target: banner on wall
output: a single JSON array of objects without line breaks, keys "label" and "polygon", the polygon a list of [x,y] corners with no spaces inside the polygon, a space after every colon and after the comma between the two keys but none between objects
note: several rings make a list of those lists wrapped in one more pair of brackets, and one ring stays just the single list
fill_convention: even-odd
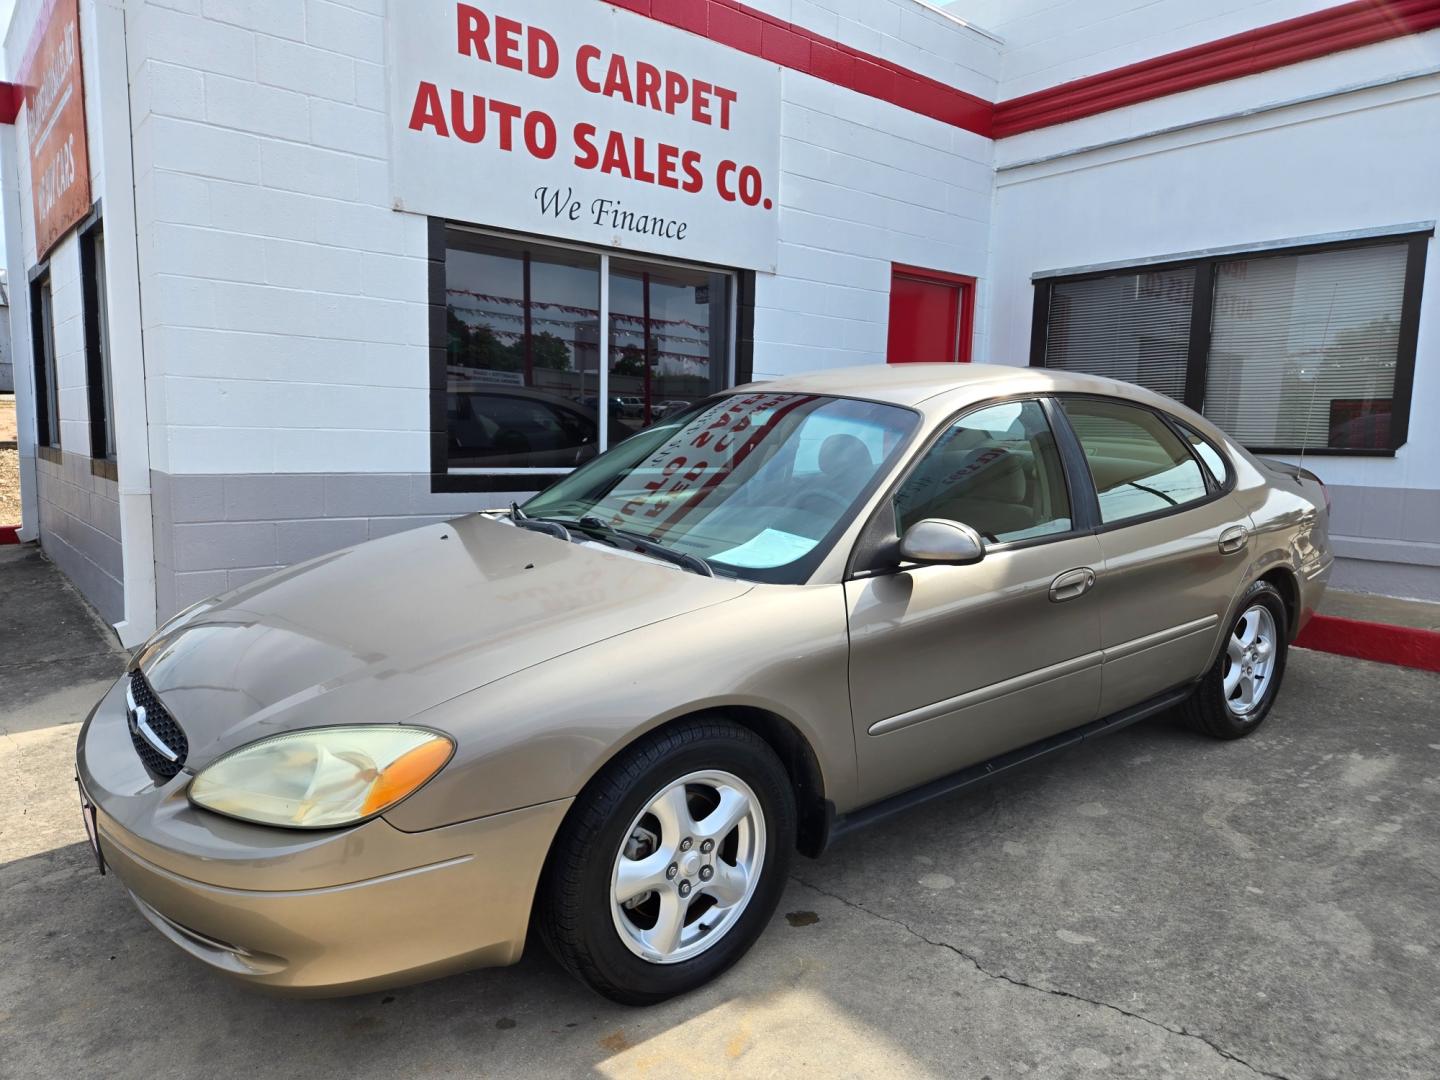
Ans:
[{"label": "banner on wall", "polygon": [[626,11],[576,0],[429,0],[390,6],[392,173],[394,206],[402,210],[618,248],[769,272],[775,268],[778,235],[780,74],[777,66]]},{"label": "banner on wall", "polygon": [[60,238],[91,212],[91,195],[83,77],[77,0],[47,0],[21,66],[20,81],[24,89],[37,261],[45,258]]}]

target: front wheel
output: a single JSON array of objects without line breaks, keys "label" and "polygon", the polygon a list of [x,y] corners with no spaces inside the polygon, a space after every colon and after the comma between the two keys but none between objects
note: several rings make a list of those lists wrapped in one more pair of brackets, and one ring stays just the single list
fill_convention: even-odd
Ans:
[{"label": "front wheel", "polygon": [[1252,583],[1241,601],[1240,612],[1230,627],[1217,661],[1203,678],[1192,696],[1181,708],[1192,727],[1219,739],[1237,739],[1253,733],[1268,715],[1282,682],[1288,653],[1288,624],[1286,606],[1278,591],[1265,581]]},{"label": "front wheel", "polygon": [[783,890],[796,835],[794,794],[783,766],[769,746],[750,730],[718,718],[696,720],[644,738],[621,753],[584,790],[557,835],[541,884],[539,918],[541,936],[561,964],[604,996],[625,1004],[651,1004],[696,988],[724,971],[747,951],[765,927]]}]

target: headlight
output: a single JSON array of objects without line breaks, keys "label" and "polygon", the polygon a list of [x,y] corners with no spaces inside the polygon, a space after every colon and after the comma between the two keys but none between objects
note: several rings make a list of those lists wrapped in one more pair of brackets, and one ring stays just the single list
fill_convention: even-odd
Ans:
[{"label": "headlight", "polygon": [[418,727],[352,726],[299,731],[264,739],[231,752],[201,771],[188,788],[193,803],[218,813],[261,824],[293,828],[335,828],[380,814],[418,789],[447,763],[455,747],[448,737]]}]

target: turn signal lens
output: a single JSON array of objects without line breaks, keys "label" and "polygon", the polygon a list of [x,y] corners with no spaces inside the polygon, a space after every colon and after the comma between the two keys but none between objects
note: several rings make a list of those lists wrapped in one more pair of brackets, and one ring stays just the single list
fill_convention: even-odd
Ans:
[{"label": "turn signal lens", "polygon": [[437,738],[408,751],[383,770],[372,786],[362,811],[366,815],[377,814],[406,797],[433,776],[449,759],[453,748],[447,740]]},{"label": "turn signal lens", "polygon": [[273,826],[310,829],[342,827],[382,813],[417,790],[443,768],[453,754],[454,743],[444,735],[417,727],[357,726],[318,729],[289,733],[258,741],[223,756],[199,773],[188,789],[191,801],[200,807],[243,820]]}]

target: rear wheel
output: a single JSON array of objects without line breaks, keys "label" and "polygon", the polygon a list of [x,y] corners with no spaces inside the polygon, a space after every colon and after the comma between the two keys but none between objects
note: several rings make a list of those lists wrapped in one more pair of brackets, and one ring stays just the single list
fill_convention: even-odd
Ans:
[{"label": "rear wheel", "polygon": [[650,1004],[696,988],[725,970],[747,951],[767,923],[782,893],[795,837],[795,800],[785,769],[767,743],[747,729],[719,718],[696,720],[643,739],[625,750],[585,789],[557,835],[541,886],[539,926],[543,939],[561,964],[604,996],[625,1004]]},{"label": "rear wheel", "polygon": [[1218,739],[1237,739],[1253,733],[1269,714],[1283,678],[1288,652],[1287,609],[1277,589],[1262,580],[1249,586],[1240,606],[1240,612],[1229,629],[1219,658],[1181,709],[1193,727]]}]

